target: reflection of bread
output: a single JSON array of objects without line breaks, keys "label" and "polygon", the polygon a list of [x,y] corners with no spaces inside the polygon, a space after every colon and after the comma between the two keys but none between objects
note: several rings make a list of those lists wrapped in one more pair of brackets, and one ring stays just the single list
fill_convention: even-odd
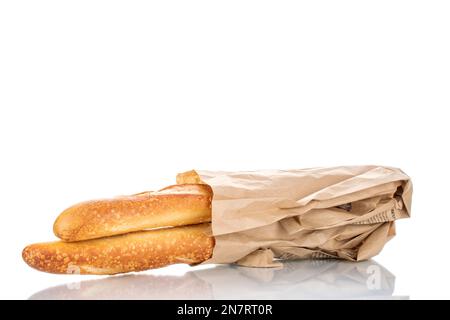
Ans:
[{"label": "reflection of bread", "polygon": [[61,213],[54,223],[54,234],[65,241],[76,241],[97,238],[153,228],[186,225],[207,222],[211,221],[211,206],[212,190],[210,186],[203,184],[185,184],[171,186],[155,192],[146,192],[134,195],[102,200],[84,202],[71,207]]},{"label": "reflection of bread", "polygon": [[118,299],[145,300],[193,299],[213,299],[211,284],[198,278],[193,272],[188,272],[181,276],[142,274],[131,274],[84,281],[73,283],[69,283],[45,289],[32,295],[28,300],[114,300]]},{"label": "reflection of bread", "polygon": [[164,266],[175,263],[199,263],[211,257],[214,244],[214,240],[211,234],[211,228],[209,223],[195,225],[136,232],[98,239],[75,242],[64,242],[60,241],[34,244],[26,247],[23,251],[23,258],[28,265],[41,271],[53,273],[107,274],[112,274],[150,269]]}]

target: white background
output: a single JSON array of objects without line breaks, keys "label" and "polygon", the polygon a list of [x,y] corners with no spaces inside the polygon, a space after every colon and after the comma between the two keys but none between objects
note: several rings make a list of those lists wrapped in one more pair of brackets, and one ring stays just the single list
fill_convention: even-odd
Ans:
[{"label": "white background", "polygon": [[[47,275],[29,268],[21,259],[21,250],[26,244],[53,239],[52,224],[59,212],[78,201],[156,189],[172,183],[177,172],[194,168],[227,170],[329,166],[349,164],[379,164],[399,167],[412,177],[414,188],[412,219],[397,222],[397,237],[388,243],[376,260],[396,276],[395,295],[408,295],[412,298],[449,298],[448,256],[450,212],[446,202],[449,197],[449,120],[447,113],[450,103],[450,5],[447,1],[175,1],[0,1],[0,197],[1,233],[0,298],[27,298],[35,292],[55,284],[70,281],[67,276]],[[176,266],[151,272],[182,274],[188,267]]]}]

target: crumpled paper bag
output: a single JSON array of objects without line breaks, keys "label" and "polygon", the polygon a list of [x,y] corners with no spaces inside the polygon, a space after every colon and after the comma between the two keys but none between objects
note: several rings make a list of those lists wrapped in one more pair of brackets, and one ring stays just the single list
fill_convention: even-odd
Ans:
[{"label": "crumpled paper bag", "polygon": [[178,174],[176,183],[206,183],[213,188],[212,213],[212,231],[216,241],[212,257],[203,263],[236,263],[243,266],[260,267],[277,267],[281,265],[276,259],[322,258],[340,258],[353,261],[366,260],[378,254],[386,242],[395,235],[395,220],[411,216],[412,183],[409,177],[399,169],[379,166],[342,166],[329,168],[317,168],[294,170],[268,170],[231,172],[194,170]]}]

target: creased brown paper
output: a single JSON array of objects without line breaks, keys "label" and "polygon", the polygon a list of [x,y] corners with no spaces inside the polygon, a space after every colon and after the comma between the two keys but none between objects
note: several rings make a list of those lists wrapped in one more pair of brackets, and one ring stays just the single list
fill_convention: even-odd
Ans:
[{"label": "creased brown paper", "polygon": [[275,267],[281,265],[273,258],[286,259],[311,258],[340,258],[353,261],[365,260],[378,254],[386,242],[395,235],[394,220],[409,217],[411,209],[412,183],[409,177],[399,169],[379,166],[343,166],[330,168],[318,168],[295,170],[273,170],[232,172],[195,170],[178,174],[176,183],[206,183],[212,187],[214,194],[212,202],[212,229],[216,242],[212,258],[203,263],[236,263],[241,265],[257,267]]}]

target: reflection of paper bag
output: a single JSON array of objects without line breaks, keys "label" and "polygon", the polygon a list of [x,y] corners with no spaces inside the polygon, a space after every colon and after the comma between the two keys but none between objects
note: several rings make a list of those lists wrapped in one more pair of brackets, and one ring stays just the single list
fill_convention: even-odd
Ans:
[{"label": "reflection of paper bag", "polygon": [[214,299],[320,299],[392,299],[395,283],[395,276],[374,260],[368,260],[355,263],[336,259],[302,260],[283,262],[283,268],[245,268],[238,266],[224,265],[192,272],[199,278],[210,285]]},{"label": "reflection of paper bag", "polygon": [[387,241],[395,235],[394,220],[409,217],[411,206],[412,184],[408,176],[397,168],[374,166],[352,166],[348,167],[320,168],[297,170],[277,170],[230,172],[194,170],[177,175],[177,183],[206,183],[212,187],[214,194],[212,204],[212,227],[216,242],[212,258],[203,263],[236,263],[247,266],[264,267],[280,265],[273,258],[289,259],[306,258],[341,258],[354,261],[365,260],[379,253]]}]

